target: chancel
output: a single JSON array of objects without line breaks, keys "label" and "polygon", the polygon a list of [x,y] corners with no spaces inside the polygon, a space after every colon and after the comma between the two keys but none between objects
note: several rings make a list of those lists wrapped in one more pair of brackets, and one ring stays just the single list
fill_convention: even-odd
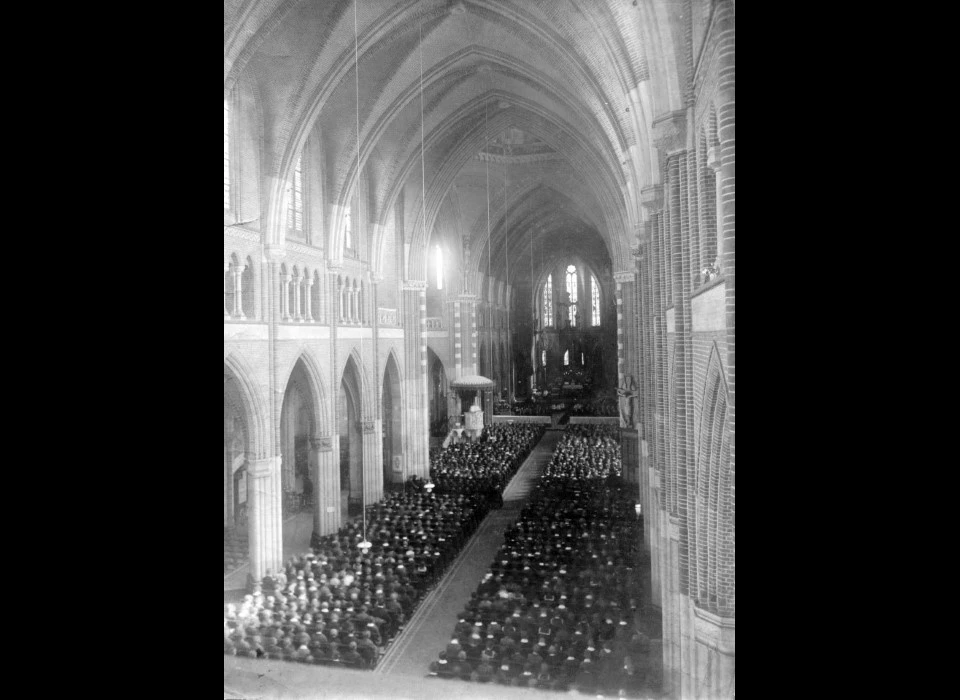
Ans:
[{"label": "chancel", "polygon": [[224,0],[224,697],[546,697],[570,693],[613,698],[735,698],[735,0]]}]

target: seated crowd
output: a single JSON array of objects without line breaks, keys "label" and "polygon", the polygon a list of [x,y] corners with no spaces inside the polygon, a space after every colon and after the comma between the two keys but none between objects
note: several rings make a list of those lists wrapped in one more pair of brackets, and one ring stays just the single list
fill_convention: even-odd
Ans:
[{"label": "seated crowd", "polygon": [[542,438],[546,428],[540,425],[497,425],[487,428],[479,441],[452,445],[435,456],[431,462],[431,477],[437,486],[439,492],[460,493],[476,493],[486,495],[494,506],[502,505],[502,493],[527,458]]},{"label": "seated crowd", "polygon": [[568,481],[590,481],[622,476],[622,456],[619,438],[619,428],[611,426],[567,426],[565,438],[557,449],[553,460],[546,470],[544,476],[549,479],[562,479]]},{"label": "seated crowd", "polygon": [[563,691],[575,687],[586,693],[635,695],[643,689],[649,640],[634,625],[640,602],[639,579],[634,571],[642,538],[642,526],[636,514],[631,489],[622,482],[619,455],[611,448],[608,428],[576,427],[569,431],[516,525],[509,530],[491,569],[458,620],[450,643],[429,670],[433,676]]},{"label": "seated crowd", "polygon": [[[224,618],[224,654],[323,665],[341,665],[357,668],[374,668],[381,654],[479,526],[492,506],[488,493],[455,490],[450,483],[429,494],[422,479],[411,479],[401,493],[391,494],[367,512],[367,537],[373,548],[364,555],[358,546],[364,538],[360,523],[349,523],[335,535],[315,538],[309,554],[291,559],[283,571],[271,572],[253,587],[240,605],[227,605]],[[515,442],[508,431],[497,431],[497,441],[488,443],[491,459],[511,461],[526,441]]]}]

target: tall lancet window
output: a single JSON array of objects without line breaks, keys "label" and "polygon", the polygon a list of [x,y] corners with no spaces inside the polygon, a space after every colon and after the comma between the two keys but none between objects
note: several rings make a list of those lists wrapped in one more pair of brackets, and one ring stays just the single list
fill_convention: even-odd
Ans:
[{"label": "tall lancet window", "polygon": [[438,246],[437,244],[435,253],[436,255],[437,289],[443,291],[444,273],[444,263],[443,252],[439,244]]},{"label": "tall lancet window", "polygon": [[571,327],[577,327],[577,317],[578,289],[578,274],[576,266],[570,265],[567,269],[566,281],[567,285],[567,291],[570,296],[569,319]]},{"label": "tall lancet window", "polygon": [[232,203],[231,151],[230,116],[230,108],[228,103],[225,99],[224,104],[224,210],[230,210]]},{"label": "tall lancet window", "polygon": [[544,327],[551,327],[555,325],[553,298],[553,279],[551,274],[548,279],[544,289],[543,308]]},{"label": "tall lancet window", "polygon": [[569,350],[565,352],[564,362],[564,366],[570,367],[570,352]]},{"label": "tall lancet window", "polygon": [[344,245],[345,251],[348,255],[353,256],[355,249],[354,247],[352,215],[352,206],[346,208],[344,215]]},{"label": "tall lancet window", "polygon": [[594,276],[592,276],[592,325],[595,327],[600,327],[602,323],[601,312],[601,306],[600,285],[598,279]]},{"label": "tall lancet window", "polygon": [[292,182],[288,186],[288,199],[289,203],[288,218],[288,230],[295,235],[302,236],[304,229],[303,221],[304,215],[302,156],[297,163]]}]

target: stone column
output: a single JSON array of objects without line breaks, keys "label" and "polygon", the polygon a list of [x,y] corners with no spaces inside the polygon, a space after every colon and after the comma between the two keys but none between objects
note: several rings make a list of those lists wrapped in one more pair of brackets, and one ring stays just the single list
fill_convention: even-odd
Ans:
[{"label": "stone column", "polygon": [[281,317],[283,322],[289,322],[293,320],[290,313],[289,302],[289,292],[291,283],[293,278],[291,274],[282,274],[281,279],[282,284],[281,291]]},{"label": "stone column", "polygon": [[304,321],[308,323],[314,323],[315,321],[312,311],[312,289],[314,285],[314,279],[311,277],[307,277],[304,282],[305,298],[305,304]]},{"label": "stone column", "polygon": [[362,422],[363,458],[363,482],[364,496],[368,507],[377,503],[383,498],[384,481],[382,431],[382,420],[378,419],[367,418]]},{"label": "stone column", "polygon": [[711,265],[715,265],[720,268],[721,275],[723,272],[723,267],[725,243],[722,229],[724,218],[723,184],[724,178],[723,173],[721,153],[719,148],[714,147],[709,150],[709,161],[708,165],[713,172],[716,180],[716,205],[717,227],[718,231],[717,238],[717,253],[716,260],[708,262]]},{"label": "stone column", "polygon": [[243,310],[242,299],[242,277],[243,273],[246,269],[246,265],[240,264],[233,266],[234,294],[234,318],[241,321],[246,320]]},{"label": "stone column", "polygon": [[314,483],[314,534],[321,537],[337,532],[340,526],[341,512],[341,503],[338,437],[322,437],[311,441],[311,478]]},{"label": "stone column", "polygon": [[258,582],[269,570],[276,572],[283,562],[282,531],[283,527],[279,488],[280,473],[282,457],[277,457],[249,462],[247,474],[248,482],[248,506],[251,564],[251,573]]},{"label": "stone column", "polygon": [[292,281],[294,293],[294,303],[293,318],[296,322],[301,323],[305,320],[302,311],[302,291],[304,287],[304,282],[305,278],[302,272],[299,272],[296,277],[292,277]]},{"label": "stone column", "polygon": [[223,296],[224,316],[224,320],[227,321],[231,319],[231,314],[227,308],[226,292],[227,280],[227,273],[229,273],[230,267],[230,263],[224,262],[224,277]]},{"label": "stone column", "polygon": [[402,303],[402,316],[404,327],[405,364],[404,381],[404,422],[405,426],[403,452],[406,461],[405,478],[413,476],[424,478],[429,477],[429,443],[430,424],[427,358],[426,321],[426,281],[408,281],[403,284]]}]

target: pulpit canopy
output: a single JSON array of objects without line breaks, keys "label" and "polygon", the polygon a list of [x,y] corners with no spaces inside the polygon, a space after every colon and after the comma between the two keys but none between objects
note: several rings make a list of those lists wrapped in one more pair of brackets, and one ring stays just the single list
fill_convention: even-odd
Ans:
[{"label": "pulpit canopy", "polygon": [[456,380],[451,385],[454,390],[475,391],[494,389],[496,384],[493,380],[479,376],[467,376]]}]

